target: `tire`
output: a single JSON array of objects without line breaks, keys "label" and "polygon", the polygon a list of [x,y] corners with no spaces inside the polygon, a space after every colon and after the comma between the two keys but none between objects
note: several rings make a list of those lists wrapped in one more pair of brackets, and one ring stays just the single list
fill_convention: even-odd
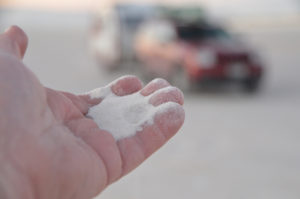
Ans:
[{"label": "tire", "polygon": [[259,78],[249,78],[251,79],[247,79],[244,83],[244,88],[246,92],[251,93],[252,93],[257,91],[259,87]]}]

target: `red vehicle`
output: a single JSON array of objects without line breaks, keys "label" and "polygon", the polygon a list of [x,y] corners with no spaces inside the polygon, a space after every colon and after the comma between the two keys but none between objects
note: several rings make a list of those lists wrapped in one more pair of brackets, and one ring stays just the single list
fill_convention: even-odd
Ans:
[{"label": "red vehicle", "polygon": [[191,82],[205,81],[209,81],[213,80],[218,81],[235,81],[243,84],[246,89],[250,91],[255,90],[258,86],[262,75],[263,69],[258,56],[248,48],[241,42],[231,36],[222,29],[220,28],[207,25],[203,26],[189,26],[177,27],[178,35],[185,50],[182,64]]},{"label": "red vehicle", "polygon": [[257,89],[263,73],[263,69],[258,56],[243,43],[227,33],[224,29],[204,23],[200,24],[178,24],[156,21],[158,22],[152,22],[144,26],[138,35],[136,42],[136,47],[137,57],[145,64],[147,73],[156,76],[161,76],[166,78],[174,84],[184,89],[188,86],[192,86],[198,83],[211,82],[236,82],[241,84],[249,91],[253,91]]}]

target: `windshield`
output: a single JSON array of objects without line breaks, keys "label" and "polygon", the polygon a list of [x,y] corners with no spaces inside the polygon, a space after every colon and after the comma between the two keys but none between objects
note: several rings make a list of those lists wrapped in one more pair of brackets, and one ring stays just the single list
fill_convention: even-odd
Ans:
[{"label": "windshield", "polygon": [[228,38],[230,37],[228,33],[226,33],[223,29],[211,27],[190,26],[178,26],[177,29],[177,33],[179,38],[185,40],[202,40],[211,39]]}]

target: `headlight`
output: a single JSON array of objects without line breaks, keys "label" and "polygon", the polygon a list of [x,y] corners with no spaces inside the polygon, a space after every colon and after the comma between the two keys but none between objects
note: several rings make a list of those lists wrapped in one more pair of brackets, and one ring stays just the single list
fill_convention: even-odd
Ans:
[{"label": "headlight", "polygon": [[205,50],[201,50],[197,53],[197,57],[196,58],[199,65],[204,68],[208,68],[212,67],[216,64],[217,60],[216,54],[211,50],[207,49]]}]

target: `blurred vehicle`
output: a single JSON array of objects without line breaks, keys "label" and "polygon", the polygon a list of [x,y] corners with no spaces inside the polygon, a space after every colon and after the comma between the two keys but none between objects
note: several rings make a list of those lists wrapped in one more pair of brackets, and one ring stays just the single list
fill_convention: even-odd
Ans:
[{"label": "blurred vehicle", "polygon": [[[199,83],[212,82],[238,82],[242,84],[246,90],[253,91],[257,89],[263,72],[262,66],[257,55],[252,51],[243,43],[228,33],[222,28],[207,22],[204,17],[203,13],[199,11],[197,16],[197,8],[191,8],[195,12],[190,12],[186,9],[168,13],[168,17],[166,17],[149,21],[142,26],[138,32],[135,43],[135,48],[138,59],[144,64],[143,72],[149,77],[159,76],[167,79],[177,86],[183,89],[187,89]],[[188,13],[195,13],[190,15]]]},{"label": "blurred vehicle", "polygon": [[95,57],[98,64],[109,69],[113,69],[117,67],[121,57],[120,44],[121,46],[120,29],[119,22],[117,16],[112,12],[108,12],[106,13],[102,13],[93,20],[89,43],[91,53]]},{"label": "blurred vehicle", "polygon": [[91,34],[90,43],[91,50],[93,54],[99,62],[101,66],[109,68],[109,69],[116,68],[120,65],[120,62],[122,62],[134,59],[135,57],[133,46],[135,34],[140,24],[155,15],[156,10],[156,6],[140,4],[118,4],[113,7],[100,13],[98,13],[93,22]]}]

